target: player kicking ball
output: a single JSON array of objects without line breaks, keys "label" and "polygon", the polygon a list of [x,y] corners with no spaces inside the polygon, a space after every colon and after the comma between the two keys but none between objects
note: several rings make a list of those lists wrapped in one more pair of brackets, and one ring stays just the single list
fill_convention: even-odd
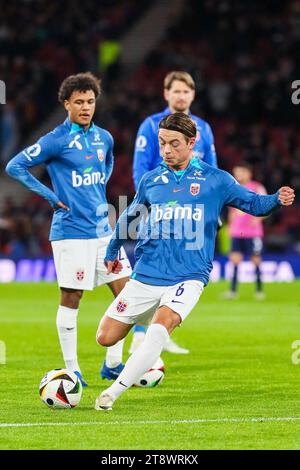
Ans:
[{"label": "player kicking ball", "polygon": [[155,169],[145,174],[141,181],[134,200],[120,218],[108,247],[105,259],[108,273],[121,273],[123,264],[118,260],[118,251],[137,223],[136,218],[146,209],[148,213],[148,223],[143,237],[138,242],[136,248],[136,263],[130,280],[105,313],[100,322],[96,337],[99,345],[110,346],[124,338],[135,323],[150,323],[144,341],[128,359],[123,370],[113,384],[99,395],[95,404],[96,410],[111,410],[116,399],[136,382],[158,359],[172,331],[184,321],[196,304],[208,282],[213,260],[215,240],[219,215],[225,205],[231,206],[256,216],[264,216],[281,207],[291,205],[294,200],[294,190],[288,187],[281,187],[274,195],[258,195],[242,186],[228,173],[201,162],[192,159],[192,150],[195,143],[196,133],[195,123],[184,113],[175,113],[165,117],[160,121],[158,134],[160,149],[164,161]]}]

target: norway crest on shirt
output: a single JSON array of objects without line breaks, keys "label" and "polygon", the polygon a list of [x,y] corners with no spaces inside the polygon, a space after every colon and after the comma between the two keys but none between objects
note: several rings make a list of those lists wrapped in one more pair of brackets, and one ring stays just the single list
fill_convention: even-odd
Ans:
[{"label": "norway crest on shirt", "polygon": [[190,193],[194,196],[198,195],[200,191],[200,184],[198,183],[192,183],[190,186]]},{"label": "norway crest on shirt", "polygon": [[104,153],[102,149],[97,149],[97,155],[100,162],[103,162],[104,160]]}]

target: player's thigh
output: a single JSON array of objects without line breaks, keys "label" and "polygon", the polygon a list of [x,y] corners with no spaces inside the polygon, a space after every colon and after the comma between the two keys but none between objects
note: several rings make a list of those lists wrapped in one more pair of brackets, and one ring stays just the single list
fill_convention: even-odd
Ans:
[{"label": "player's thigh", "polygon": [[105,316],[112,318],[126,324],[131,325],[136,323],[143,324],[148,324],[151,320],[157,307],[158,307],[163,288],[159,286],[151,286],[132,279],[130,279],[125,286],[105,312]]},{"label": "player's thigh", "polygon": [[[200,281],[194,280],[190,280],[167,287],[160,299],[159,309],[153,319],[153,322],[157,322],[157,318],[162,319],[165,312],[167,317],[165,321],[167,325],[166,327],[172,330],[182,322],[190,313],[197,303],[204,289],[204,284]],[[167,307],[172,311],[173,315],[172,316],[168,310],[160,309],[163,307]]]},{"label": "player's thigh", "polygon": [[98,239],[65,239],[67,240],[52,241],[52,249],[59,287],[64,288],[78,290],[93,290],[96,266],[97,252],[97,247]]},{"label": "player's thigh", "polygon": [[117,279],[107,284],[110,289],[115,297],[117,297],[121,291],[122,291],[126,284],[129,280],[129,277],[127,276],[119,279]]},{"label": "player's thigh", "polygon": [[115,344],[126,336],[134,324],[128,324],[104,315],[100,322],[96,335],[96,341],[100,344],[104,346],[110,346]]},{"label": "player's thigh", "polygon": [[[99,286],[105,284],[111,284],[115,281],[125,278],[124,285],[132,273],[132,269],[129,260],[125,251],[122,246],[119,252],[118,258],[122,265],[122,271],[118,274],[111,273],[107,275],[107,269],[104,264],[104,260],[106,252],[111,236],[100,238],[98,241],[97,257],[96,264],[96,269],[94,281],[94,287]],[[113,290],[114,296],[117,289],[117,284],[115,284],[116,289]]]}]

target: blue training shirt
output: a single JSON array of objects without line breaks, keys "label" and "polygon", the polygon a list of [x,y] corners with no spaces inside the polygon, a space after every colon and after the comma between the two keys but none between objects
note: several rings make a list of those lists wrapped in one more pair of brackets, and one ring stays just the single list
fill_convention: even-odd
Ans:
[{"label": "blue training shirt", "polygon": [[[14,157],[7,165],[6,172],[25,186],[46,199],[55,208],[50,233],[50,240],[99,238],[107,236],[112,233],[108,218],[106,194],[106,184],[112,172],[113,166],[113,139],[110,133],[92,123],[86,132],[83,127],[73,123],[67,118],[64,122],[49,133],[42,137],[33,145],[24,150]],[[54,190],[50,189],[39,181],[30,173],[29,168],[45,163]],[[70,207],[69,211],[56,207],[59,200]]]},{"label": "blue training shirt", "polygon": [[218,219],[222,209],[226,205],[232,206],[255,216],[265,216],[281,206],[278,197],[278,193],[271,195],[259,195],[240,185],[229,173],[193,159],[182,174],[174,171],[164,163],[160,164],[158,168],[145,174],[133,201],[123,213],[119,220],[107,250],[105,261],[117,259],[118,251],[128,236],[134,237],[134,230],[137,225],[137,215],[143,212],[144,205],[149,219],[144,225],[135,249],[136,261],[133,272],[132,278],[148,284],[157,285],[172,285],[189,280],[198,280],[207,285],[212,267]]},{"label": "blue training shirt", "polygon": [[[140,126],[136,137],[134,154],[133,171],[133,177],[136,190],[142,178],[145,173],[156,168],[162,161],[160,153],[158,138],[159,123],[161,119],[170,114],[171,110],[168,106],[164,111],[150,116],[145,119]],[[210,126],[207,122],[195,115],[189,113],[189,116],[196,122],[197,130],[196,142],[193,151],[193,157],[203,161],[217,168],[217,160],[213,134]]]}]

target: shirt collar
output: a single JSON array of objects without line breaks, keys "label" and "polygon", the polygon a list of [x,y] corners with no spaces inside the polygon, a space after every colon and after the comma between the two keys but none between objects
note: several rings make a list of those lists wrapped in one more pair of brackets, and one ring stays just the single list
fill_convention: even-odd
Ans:
[{"label": "shirt collar", "polygon": [[[169,107],[166,107],[163,112],[165,116],[171,114],[172,114],[172,113]],[[192,116],[192,114],[190,110],[189,109],[188,115],[191,116]]]},{"label": "shirt collar", "polygon": [[[204,168],[201,165],[201,163],[198,158],[194,157],[190,160],[190,161],[187,167],[183,170],[181,170],[185,172],[188,170],[192,167],[195,168],[200,169]],[[167,169],[171,171],[175,171],[176,170],[172,170],[163,160],[160,164],[160,165],[163,169]]]},{"label": "shirt collar", "polygon": [[[65,122],[70,130],[69,134],[77,133],[82,131],[85,132],[84,130],[84,126],[82,126],[74,122],[71,122],[68,117],[65,121]],[[86,132],[93,132],[95,127],[94,123],[92,121],[90,126]]]}]

